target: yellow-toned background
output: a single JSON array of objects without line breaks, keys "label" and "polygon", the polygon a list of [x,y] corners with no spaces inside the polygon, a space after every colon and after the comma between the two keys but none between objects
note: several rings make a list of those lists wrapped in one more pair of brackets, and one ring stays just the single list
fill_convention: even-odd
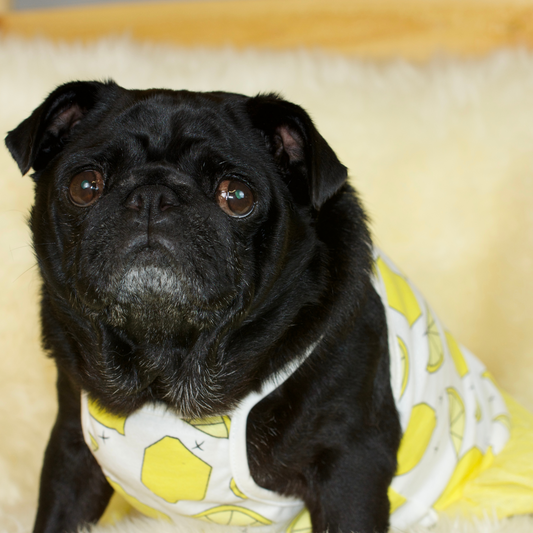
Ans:
[{"label": "yellow-toned background", "polygon": [[192,2],[151,2],[144,4],[123,4],[13,12],[0,17],[0,29],[25,36],[43,35],[53,39],[88,40],[112,33],[129,32],[134,38],[183,45],[221,46],[229,44],[240,48],[254,46],[281,49],[293,47],[314,47],[371,58],[385,58],[399,56],[411,59],[425,59],[437,49],[465,55],[482,54],[500,46],[533,45],[533,3],[529,0],[275,0],[212,0]]},{"label": "yellow-toned background", "polygon": [[[69,80],[112,77],[127,87],[165,86],[201,90],[220,89],[249,93],[276,90],[308,109],[321,131],[346,165],[370,212],[376,241],[420,287],[453,334],[483,360],[505,388],[533,408],[533,208],[533,2],[516,0],[328,0],[220,0],[199,2],[137,4],[20,12],[0,11],[0,127],[3,132],[18,125],[56,84]],[[0,532],[28,531],[33,517],[41,455],[54,417],[53,364],[40,352],[38,322],[38,280],[25,222],[32,196],[31,179],[21,179],[5,148],[0,147],[1,192],[0,199],[0,428]],[[533,521],[513,521],[505,532],[533,531]],[[456,531],[446,521],[436,531]],[[131,531],[151,531],[151,526],[136,525]]]}]

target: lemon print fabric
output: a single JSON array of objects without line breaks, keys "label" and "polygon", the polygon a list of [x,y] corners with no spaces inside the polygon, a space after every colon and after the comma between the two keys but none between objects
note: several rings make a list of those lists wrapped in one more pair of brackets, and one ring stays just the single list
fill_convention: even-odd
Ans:
[{"label": "lemon print fabric", "polygon": [[452,358],[455,364],[458,374],[462,377],[468,373],[468,366],[466,362],[463,354],[458,344],[452,335],[447,331],[445,334],[449,350]]},{"label": "lemon print fabric", "polygon": [[96,440],[93,435],[89,433],[90,443],[90,447],[93,452],[95,452],[98,450],[99,446]]},{"label": "lemon print fabric", "polygon": [[502,424],[506,427],[509,432],[511,431],[511,421],[510,417],[506,414],[497,415],[494,419],[495,422],[498,422]]},{"label": "lemon print fabric", "polygon": [[[434,505],[435,510],[443,510],[456,501],[461,497],[463,484],[480,472],[484,461],[484,455],[479,448],[475,447],[470,450],[460,459],[446,488]],[[486,456],[487,466],[489,466],[493,459],[491,450],[488,450]]]},{"label": "lemon print fabric", "polygon": [[202,500],[205,496],[212,468],[188,449],[179,439],[167,436],[146,448],[143,461],[141,479],[144,485],[161,498],[170,503],[175,503],[179,500]]},{"label": "lemon print fabric", "polygon": [[486,371],[482,373],[482,377],[489,380],[496,386],[497,386],[497,384],[495,380],[493,375],[487,370]]},{"label": "lemon print fabric", "polygon": [[388,496],[390,504],[390,513],[394,513],[397,509],[407,501],[407,499],[403,496],[399,494],[391,487],[389,487],[388,492]]},{"label": "lemon print fabric", "polygon": [[308,510],[305,507],[295,518],[291,523],[287,529],[285,533],[312,533],[312,524],[310,515]]},{"label": "lemon print fabric", "polygon": [[125,428],[126,417],[118,416],[111,413],[106,410],[97,404],[99,403],[89,397],[88,402],[88,408],[90,415],[102,425],[115,430],[124,436]]},{"label": "lemon print fabric", "polygon": [[[449,405],[450,434],[456,454],[458,455],[462,444],[465,427],[466,419],[464,403],[456,389],[451,387],[447,389]],[[476,404],[476,412],[479,405],[480,404]],[[477,411],[476,416],[476,421],[479,413]]]},{"label": "lemon print fabric", "polygon": [[220,438],[228,438],[231,424],[231,419],[227,416],[217,416],[201,419],[183,419],[197,429],[209,435]]},{"label": "lemon print fabric", "polygon": [[230,488],[235,495],[242,499],[247,499],[247,496],[241,491],[239,489],[236,484],[235,480],[232,477],[230,484]]},{"label": "lemon print fabric", "polygon": [[427,308],[427,328],[426,332],[428,340],[428,344],[429,354],[427,366],[427,371],[432,373],[437,371],[441,366],[444,360],[444,349],[442,339],[438,330],[436,322],[430,310]]},{"label": "lemon print fabric", "polygon": [[396,475],[400,476],[412,470],[420,461],[426,452],[437,423],[435,410],[427,404],[422,403],[413,407],[408,427],[404,433],[401,441],[398,453],[398,466]]},{"label": "lemon print fabric", "polygon": [[213,508],[193,516],[195,518],[199,518],[205,521],[211,522],[222,525],[241,526],[241,527],[269,525],[273,523],[270,520],[251,510],[237,506],[231,505],[221,505]]},{"label": "lemon print fabric", "polygon": [[376,263],[385,285],[387,296],[388,305],[405,316],[410,326],[422,315],[421,310],[416,297],[411,287],[404,277],[394,272],[383,259],[382,257],[378,257]]},{"label": "lemon print fabric", "polygon": [[505,403],[482,363],[460,344],[441,322],[436,314],[417,289],[399,269],[380,250],[375,250],[374,288],[382,300],[387,322],[390,354],[391,384],[403,434],[397,457],[398,467],[388,492],[391,509],[391,525],[398,529],[408,528],[415,523],[430,527],[437,519],[437,507],[440,512],[459,498],[465,485],[471,477],[488,465],[493,454],[502,449],[509,435],[509,420]]},{"label": "lemon print fabric", "polygon": [[405,344],[400,337],[397,337],[398,342],[400,350],[401,375],[402,375],[401,381],[401,385],[400,398],[404,394],[407,384],[409,377],[409,356],[407,348]]},{"label": "lemon print fabric", "polygon": [[475,413],[476,421],[478,422],[481,420],[482,416],[482,411],[478,401],[476,399],[476,409]]},{"label": "lemon print fabric", "polygon": [[106,478],[108,482],[117,494],[118,494],[128,503],[134,508],[143,514],[152,518],[163,519],[170,522],[170,518],[165,514],[143,503],[133,496],[127,493],[120,485],[109,478]]}]

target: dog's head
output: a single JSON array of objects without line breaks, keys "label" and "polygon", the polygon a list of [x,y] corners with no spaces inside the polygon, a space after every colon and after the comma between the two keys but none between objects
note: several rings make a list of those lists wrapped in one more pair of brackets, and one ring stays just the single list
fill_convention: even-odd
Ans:
[{"label": "dog's head", "polygon": [[[75,82],[61,86],[6,138],[6,144],[23,173],[35,169],[36,199],[31,218],[36,253],[43,278],[43,328],[46,347],[51,350],[61,366],[111,409],[128,411],[148,400],[162,400],[193,416],[213,413],[229,404],[321,334],[328,317],[325,295],[331,290],[331,268],[342,279],[343,261],[333,249],[343,242],[327,232],[346,232],[346,210],[327,206],[344,191],[354,202],[346,184],[346,170],[301,108],[270,94],[251,98],[234,94],[160,90],[130,91],[111,83]],[[355,243],[361,270],[368,269],[368,240],[359,206],[350,210]],[[316,331],[304,317],[315,315]]]}]

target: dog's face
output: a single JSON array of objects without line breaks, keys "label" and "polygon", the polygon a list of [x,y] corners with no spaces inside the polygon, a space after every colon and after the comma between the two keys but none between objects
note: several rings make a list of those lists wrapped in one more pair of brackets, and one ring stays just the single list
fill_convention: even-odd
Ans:
[{"label": "dog's face", "polygon": [[[346,171],[302,109],[273,96],[247,97],[223,93],[195,93],[160,90],[128,91],[112,83],[78,82],[60,87],[25,121],[9,134],[6,142],[23,173],[35,168],[36,199],[31,218],[34,244],[43,278],[43,319],[45,346],[53,352],[59,364],[111,409],[129,411],[148,400],[163,400],[190,416],[205,415],[226,407],[253,383],[285,362],[282,345],[291,345],[291,332],[306,307],[320,299],[328,280],[324,267],[327,252],[316,231],[320,209],[345,183]],[[294,336],[303,347],[310,334]]]},{"label": "dog's face", "polygon": [[[231,110],[241,102],[218,96],[158,92],[131,94],[124,93],[114,97],[105,112],[87,116],[73,128],[72,138],[41,179],[46,180],[47,198],[36,205],[33,223],[37,249],[44,242],[52,242],[60,249],[45,266],[50,268],[50,279],[62,275],[61,281],[69,290],[69,296],[84,314],[123,332],[137,343],[165,343],[170,341],[187,348],[200,335],[231,320],[236,313],[246,308],[251,297],[254,267],[253,236],[258,226],[265,222],[270,208],[287,201],[276,189],[275,172],[255,143],[242,133],[242,119]],[[50,215],[50,224],[43,224],[36,215],[46,210]],[[58,227],[52,236],[49,229],[53,221]],[[81,111],[66,110],[68,122],[74,120],[67,114]]]}]

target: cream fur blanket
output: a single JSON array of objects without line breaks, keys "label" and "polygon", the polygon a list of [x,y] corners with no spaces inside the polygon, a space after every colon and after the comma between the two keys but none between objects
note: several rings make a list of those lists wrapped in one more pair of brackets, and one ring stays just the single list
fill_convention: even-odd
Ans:
[{"label": "cream fur blanket", "polygon": [[[466,61],[438,58],[421,67],[399,61],[380,65],[304,51],[285,53],[185,50],[133,44],[127,40],[105,40],[90,46],[54,46],[49,43],[0,40],[0,132],[6,132],[25,118],[57,84],[74,79],[104,79],[110,77],[128,88],[168,87],[201,90],[221,89],[252,94],[261,91],[277,91],[308,109],[325,137],[351,171],[352,180],[361,193],[373,221],[374,238],[421,289],[453,333],[486,363],[504,388],[533,408],[533,111],[533,55],[520,51],[503,51],[485,59]],[[20,177],[3,144],[0,150],[1,187],[0,202],[0,341],[0,532],[29,532],[33,520],[42,453],[55,416],[54,364],[43,356],[39,343],[38,303],[39,283],[25,222],[32,199],[32,180]],[[533,518],[523,517],[497,524],[442,520],[433,532],[532,532]],[[139,519],[112,529],[117,532],[171,532],[177,528]],[[208,530],[210,526],[183,524],[176,529],[182,532]]]}]

